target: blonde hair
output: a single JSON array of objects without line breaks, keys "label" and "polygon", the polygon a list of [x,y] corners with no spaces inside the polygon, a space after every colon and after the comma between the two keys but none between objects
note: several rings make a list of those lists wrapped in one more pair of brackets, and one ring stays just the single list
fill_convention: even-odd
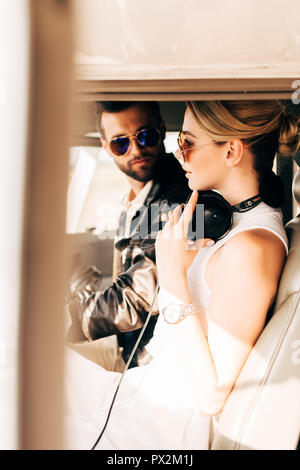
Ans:
[{"label": "blonde hair", "polygon": [[228,101],[224,102],[220,101],[187,102],[187,106],[195,118],[201,128],[214,140],[222,143],[234,138],[238,138],[250,145],[254,141],[276,131],[278,132],[278,153],[284,156],[294,155],[300,146],[300,119],[291,114],[286,114],[284,106],[279,101]]},{"label": "blonde hair", "polygon": [[220,145],[234,138],[238,138],[248,145],[254,157],[253,165],[259,178],[260,192],[265,202],[274,207],[282,205],[284,201],[284,190],[282,180],[272,172],[273,163],[276,153],[285,156],[295,155],[300,146],[300,119],[291,114],[287,114],[283,105],[278,101],[260,101],[209,101],[187,102],[187,107],[203,131],[213,140]]}]

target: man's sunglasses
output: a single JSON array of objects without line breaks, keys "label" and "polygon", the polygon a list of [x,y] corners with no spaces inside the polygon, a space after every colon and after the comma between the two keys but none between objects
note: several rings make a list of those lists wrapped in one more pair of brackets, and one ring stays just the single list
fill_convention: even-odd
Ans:
[{"label": "man's sunglasses", "polygon": [[155,147],[158,143],[161,137],[161,133],[158,129],[152,128],[148,128],[129,135],[124,136],[115,138],[116,139],[111,140],[109,146],[112,153],[118,156],[122,156],[126,155],[130,148],[131,140],[133,138],[137,139],[138,144],[144,147]]},{"label": "man's sunglasses", "polygon": [[182,159],[185,163],[187,161],[187,157],[186,156],[188,152],[193,150],[193,149],[202,147],[214,144],[216,143],[215,141],[209,142],[210,143],[196,145],[187,143],[185,139],[185,135],[181,130],[180,132],[177,139],[178,146],[180,150],[182,158]]}]

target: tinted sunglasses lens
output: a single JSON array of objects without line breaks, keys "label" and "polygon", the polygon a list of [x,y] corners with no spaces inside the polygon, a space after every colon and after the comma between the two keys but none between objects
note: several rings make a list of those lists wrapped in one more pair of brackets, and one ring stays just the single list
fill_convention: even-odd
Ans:
[{"label": "tinted sunglasses lens", "polygon": [[178,136],[177,140],[178,146],[180,150],[181,155],[181,159],[185,162],[186,160],[185,155],[185,151],[184,153],[185,148],[186,148],[184,135],[182,131],[181,131]]},{"label": "tinted sunglasses lens", "polygon": [[112,152],[116,155],[120,156],[126,154],[129,148],[130,142],[129,138],[125,137],[123,138],[117,138],[111,141],[110,146]]},{"label": "tinted sunglasses lens", "polygon": [[181,150],[183,150],[187,147],[185,141],[185,137],[183,133],[184,132],[180,132],[178,138],[178,144]]},{"label": "tinted sunglasses lens", "polygon": [[158,143],[160,136],[159,132],[155,129],[147,129],[142,131],[137,134],[137,138],[140,144],[146,147],[154,147]]}]

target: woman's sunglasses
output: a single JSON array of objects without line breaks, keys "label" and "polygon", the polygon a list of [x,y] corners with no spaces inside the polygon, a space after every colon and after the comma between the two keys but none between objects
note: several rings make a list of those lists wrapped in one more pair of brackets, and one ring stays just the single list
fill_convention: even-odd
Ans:
[{"label": "woman's sunglasses", "polygon": [[186,142],[185,138],[185,134],[181,131],[180,132],[177,139],[178,146],[180,150],[183,162],[187,162],[187,158],[186,156],[188,152],[193,150],[193,149],[202,147],[214,144],[216,143],[215,141],[204,144],[195,145],[190,143]]},{"label": "woman's sunglasses", "polygon": [[148,128],[126,136],[118,137],[110,141],[109,145],[112,153],[118,156],[122,156],[126,155],[130,148],[131,140],[133,138],[137,139],[138,144],[144,147],[155,147],[158,143],[161,137],[161,133],[158,129],[152,128]]}]

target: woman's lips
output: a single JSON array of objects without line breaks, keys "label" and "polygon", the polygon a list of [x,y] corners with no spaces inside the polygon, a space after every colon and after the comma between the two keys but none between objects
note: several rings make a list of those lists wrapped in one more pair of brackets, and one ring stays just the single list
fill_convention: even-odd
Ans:
[{"label": "woman's lips", "polygon": [[186,171],[186,175],[185,173],[186,178],[189,178],[191,174],[191,172],[190,171]]}]

